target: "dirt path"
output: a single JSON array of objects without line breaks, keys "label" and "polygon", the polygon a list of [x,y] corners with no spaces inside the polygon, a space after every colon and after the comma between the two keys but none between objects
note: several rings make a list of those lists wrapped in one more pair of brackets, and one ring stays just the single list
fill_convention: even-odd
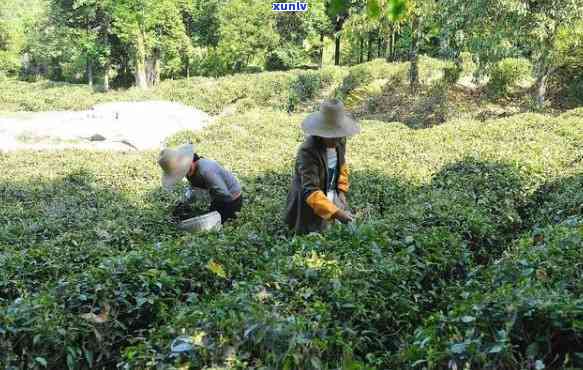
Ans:
[{"label": "dirt path", "polygon": [[105,150],[139,150],[158,149],[166,138],[181,130],[200,130],[212,122],[212,118],[204,112],[178,103],[159,101],[150,101],[146,102],[123,102],[98,105],[88,111],[70,112],[72,111],[32,113],[16,113],[0,118],[0,151],[9,151],[25,149],[40,150],[56,150],[70,148]]}]

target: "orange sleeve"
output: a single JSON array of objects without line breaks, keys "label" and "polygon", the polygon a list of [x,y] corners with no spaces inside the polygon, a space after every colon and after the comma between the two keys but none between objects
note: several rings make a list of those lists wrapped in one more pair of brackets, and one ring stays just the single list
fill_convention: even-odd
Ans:
[{"label": "orange sleeve", "polygon": [[333,204],[325,195],[321,190],[311,193],[306,199],[307,204],[313,209],[315,214],[324,219],[328,220],[338,211],[338,207]]},{"label": "orange sleeve", "polygon": [[339,190],[345,193],[347,193],[349,189],[350,184],[349,183],[349,171],[348,166],[347,164],[343,164],[340,170],[340,174],[338,180],[338,184],[337,186]]}]

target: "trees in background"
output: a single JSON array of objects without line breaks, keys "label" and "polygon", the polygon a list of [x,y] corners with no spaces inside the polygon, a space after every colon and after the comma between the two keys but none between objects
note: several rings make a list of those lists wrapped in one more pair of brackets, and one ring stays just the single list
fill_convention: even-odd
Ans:
[{"label": "trees in background", "polygon": [[20,65],[19,56],[24,46],[23,25],[18,23],[16,17],[11,13],[16,6],[16,0],[6,0],[0,4],[0,70],[11,72],[19,71]]},{"label": "trees in background", "polygon": [[8,74],[20,73],[29,79],[41,75],[52,79],[97,84],[107,90],[111,86],[136,86],[142,88],[154,86],[163,78],[189,77],[194,74],[216,76],[245,71],[266,69],[278,70],[323,64],[324,44],[334,51],[334,64],[355,64],[379,57],[392,61],[399,59],[411,61],[410,81],[413,91],[419,81],[417,60],[420,53],[451,58],[461,68],[460,52],[471,51],[480,66],[478,72],[487,72],[490,67],[505,57],[527,57],[535,67],[536,87],[533,91],[537,104],[543,106],[549,78],[566,63],[575,59],[572,49],[582,47],[575,25],[583,14],[583,0],[439,0],[328,0],[310,1],[308,13],[273,13],[269,2],[257,0],[5,0],[0,5],[0,70]]},{"label": "trees in background", "polygon": [[143,89],[157,85],[160,81],[161,75],[161,63],[163,56],[169,61],[176,59],[180,60],[182,55],[189,52],[187,46],[190,41],[183,20],[181,2],[176,0],[116,0],[112,10],[113,30],[122,43],[128,46],[133,64],[134,77],[136,86]]},{"label": "trees in background", "polygon": [[266,63],[266,68],[270,70],[283,70],[312,63],[321,64],[322,51],[324,36],[331,34],[331,25],[325,13],[325,8],[321,2],[311,4],[310,12],[306,14],[300,13],[279,13],[275,15],[275,30],[280,40],[278,44],[273,46],[269,52]]},{"label": "trees in background", "polygon": [[[535,91],[536,104],[540,107],[544,107],[548,79],[564,62],[558,39],[562,30],[564,38],[568,40],[570,32],[583,17],[583,0],[554,0],[552,1],[522,2],[516,5],[518,9],[506,9],[508,16],[514,16],[518,19],[515,25],[506,21],[505,27],[520,43],[525,52],[535,67],[535,76],[536,80]],[[578,35],[573,35],[575,39]]]},{"label": "trees in background", "polygon": [[23,56],[34,44],[35,39],[38,34],[38,24],[47,16],[47,9],[45,0],[3,0],[0,4],[0,71],[9,74],[18,74],[23,67]]},{"label": "trees in background", "polygon": [[254,63],[262,64],[268,51],[274,49],[281,39],[276,30],[276,19],[273,15],[271,7],[265,6],[264,0],[231,0],[228,6],[222,6],[219,12],[220,25],[219,30],[218,54],[224,66],[223,71],[228,72],[240,72],[247,66]]},{"label": "trees in background", "polygon": [[561,52],[559,37],[575,40],[579,38],[574,31],[575,25],[583,16],[583,0],[510,0],[506,1],[488,0],[444,0],[439,3],[443,21],[440,25],[453,46],[459,50],[465,47],[477,57],[482,70],[486,70],[495,63],[505,57],[514,56],[522,56],[528,58],[533,65],[536,81],[533,95],[536,105],[540,107],[544,106],[548,79],[566,61]]},{"label": "trees in background", "polygon": [[333,33],[335,45],[334,52],[334,65],[340,65],[341,47],[341,32],[352,11],[360,4],[351,0],[330,0],[326,2],[326,11],[333,26]]},{"label": "trees in background", "polygon": [[[69,58],[85,66],[85,77],[88,84],[93,87],[95,73],[99,70],[103,72],[104,88],[109,89],[109,72],[108,63],[110,52],[110,40],[112,29],[111,22],[114,0],[50,0],[49,19],[45,27],[53,29],[60,37],[52,38],[46,34],[49,39],[45,41],[50,45],[52,49],[58,51],[62,50],[75,51],[75,55],[69,55]],[[65,41],[65,45],[59,45],[58,41]]]},{"label": "trees in background", "polygon": [[[135,85],[140,88],[155,86],[162,78],[188,77],[192,74],[216,76],[248,70],[250,66],[271,69],[287,69],[310,64],[323,64],[325,38],[334,39],[334,60],[337,65],[341,63],[341,42],[344,26],[352,16],[375,24],[366,28],[366,59],[379,56],[385,49],[381,27],[373,20],[365,17],[366,0],[326,0],[310,2],[310,11],[306,13],[273,13],[269,4],[259,0],[159,0],[33,0],[47,8],[45,14],[38,13],[34,26],[24,31],[22,18],[17,23],[22,27],[12,35],[0,16],[0,50],[10,49],[13,61],[18,61],[26,49],[29,67],[23,73],[31,78],[41,75],[57,80],[82,81],[92,85],[96,82],[107,91],[111,78],[115,86]],[[20,47],[12,46],[8,40],[25,39]],[[19,63],[12,63],[17,67],[1,69],[15,73],[20,69]],[[26,0],[6,0],[24,6]],[[6,4],[6,8],[13,9],[13,4]],[[346,62],[353,63],[349,56]]]}]

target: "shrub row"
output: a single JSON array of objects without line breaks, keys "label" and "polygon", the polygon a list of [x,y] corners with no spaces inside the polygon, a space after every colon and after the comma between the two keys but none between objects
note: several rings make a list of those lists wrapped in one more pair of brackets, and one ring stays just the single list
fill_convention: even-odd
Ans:
[{"label": "shrub row", "polygon": [[[577,263],[580,235],[573,217],[580,217],[580,143],[583,133],[578,109],[553,118],[537,114],[524,114],[490,122],[463,121],[421,131],[374,121],[363,121],[363,133],[349,142],[349,161],[352,168],[350,203],[361,222],[351,228],[338,227],[324,236],[290,237],[279,218],[289,184],[295,152],[303,137],[298,126],[305,115],[256,110],[223,118],[202,132],[182,133],[170,140],[176,144],[192,139],[201,154],[224,163],[242,180],[247,202],[241,218],[222,232],[199,235],[178,234],[167,222],[168,207],[179,195],[161,193],[154,153],[117,154],[116,161],[108,160],[111,154],[74,151],[0,154],[0,201],[0,354],[0,365],[11,368],[110,368],[114,367],[225,366],[229,368],[368,368],[441,367],[453,361],[459,366],[521,368],[524,351],[514,348],[533,343],[516,339],[524,333],[533,333],[538,344],[550,339],[559,324],[571,330],[561,340],[576,344],[581,332],[577,321],[580,267]],[[493,332],[509,325],[503,316],[508,302],[516,305],[516,322],[529,324],[531,312],[548,321],[541,329],[507,329],[499,344]],[[555,262],[544,268],[551,285],[529,282],[547,259]],[[543,234],[550,255],[530,256],[534,233],[539,250]],[[540,344],[532,360],[551,366],[554,362]],[[455,334],[472,322],[483,343],[475,346],[476,335]],[[494,302],[483,311],[475,312],[469,303]],[[574,365],[575,348],[562,360]],[[515,290],[510,290],[512,279],[522,279]],[[555,315],[561,302],[564,315]],[[499,282],[487,290],[492,278]],[[562,300],[553,291],[564,292]]]},{"label": "shrub row", "polygon": [[580,354],[583,350],[583,306],[581,278],[583,271],[581,265],[583,238],[583,219],[574,217],[560,224],[546,227],[519,239],[504,258],[474,276],[466,282],[459,297],[447,310],[431,315],[416,331],[410,345],[404,353],[411,367],[422,369],[438,368],[505,369],[581,368],[583,360]]},{"label": "shrub row", "polygon": [[[212,114],[218,114],[226,107],[245,98],[257,106],[287,110],[289,97],[298,95],[298,86],[306,84],[309,94],[299,91],[301,100],[314,97],[320,88],[338,85],[343,77],[343,68],[327,67],[319,71],[307,72],[298,70],[286,72],[269,72],[258,74],[240,74],[216,79],[199,77],[190,79],[164,81],[156,88],[146,91],[134,89],[116,91],[105,94],[93,91],[85,86],[62,83],[44,82],[30,83],[11,80],[0,81],[0,111],[6,112],[25,111],[74,110],[88,109],[98,103],[117,101],[153,100],[158,99],[177,101]],[[322,82],[317,84],[312,83],[316,79]]]}]

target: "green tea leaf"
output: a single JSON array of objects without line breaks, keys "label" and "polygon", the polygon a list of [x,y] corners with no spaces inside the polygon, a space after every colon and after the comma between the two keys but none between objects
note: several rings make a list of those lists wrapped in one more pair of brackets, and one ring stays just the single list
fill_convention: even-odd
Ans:
[{"label": "green tea leaf", "polygon": [[215,274],[220,277],[225,278],[227,277],[227,275],[222,265],[218,263],[213,260],[212,260],[208,263],[207,267]]}]

